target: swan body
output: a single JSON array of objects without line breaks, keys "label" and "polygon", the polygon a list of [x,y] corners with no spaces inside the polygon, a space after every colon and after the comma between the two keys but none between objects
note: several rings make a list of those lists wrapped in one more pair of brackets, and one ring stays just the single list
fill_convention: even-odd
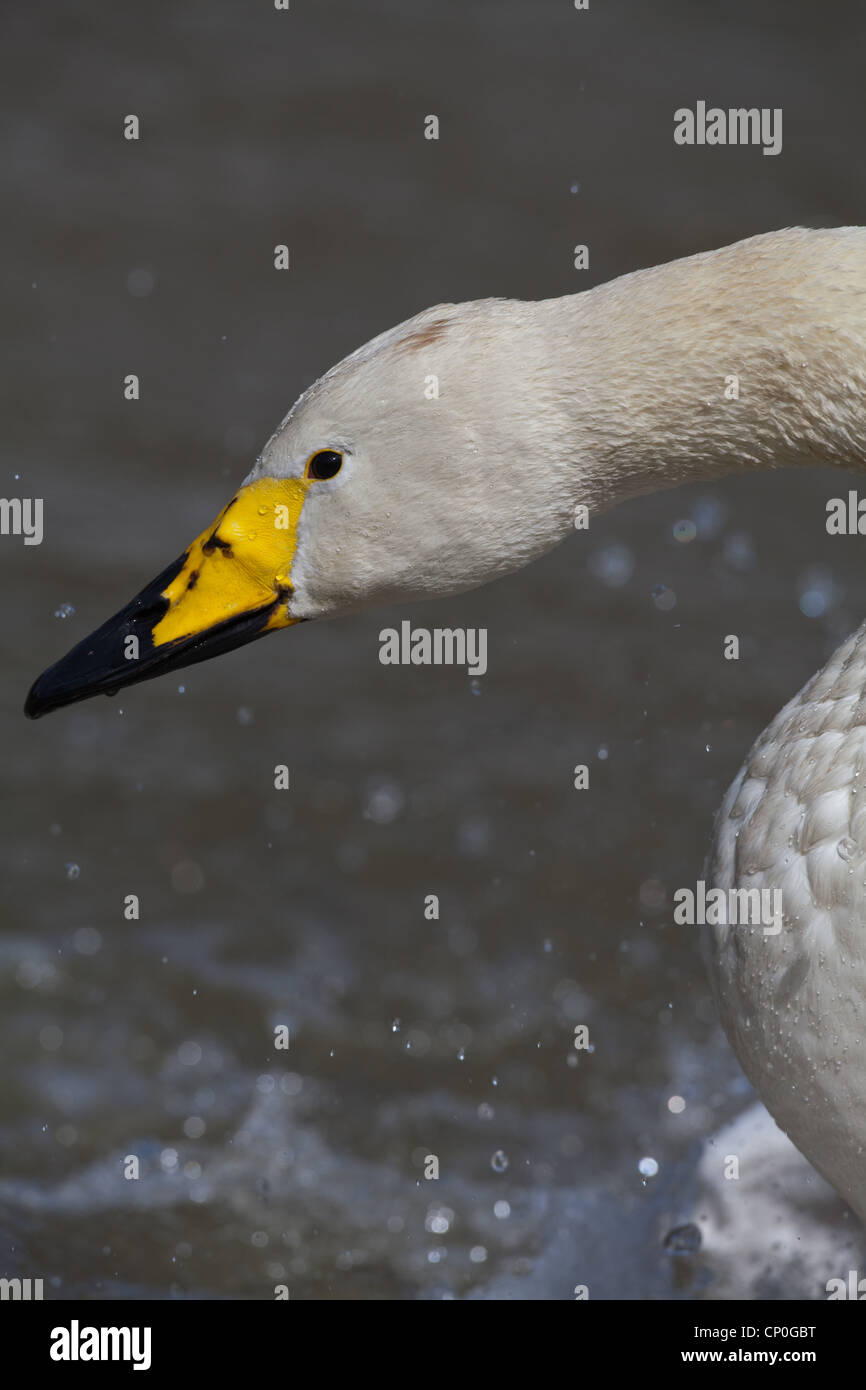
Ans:
[{"label": "swan body", "polygon": [[[38,679],[25,706],[30,716],[200,660],[274,629],[388,602],[432,598],[466,590],[518,569],[573,533],[577,507],[595,515],[625,498],[690,481],[751,469],[825,463],[857,469],[866,460],[866,229],[785,230],[632,274],[579,295],[533,303],[497,299],[436,306],[379,336],[333,368],[300,398],[267,444],[245,483],[213,524],[137,598]],[[866,1220],[866,792],[860,782],[866,743],[866,627],[852,637],[760,737],[719,810],[707,871],[713,886],[782,890],[782,929],[775,935],[744,926],[707,928],[710,969],[723,1023],[748,1076],[782,1129]],[[739,383],[736,400],[724,391],[732,377]]]},{"label": "swan body", "polygon": [[722,803],[715,826],[707,877],[721,889],[771,886],[782,893],[783,923],[777,935],[749,925],[708,927],[710,972],[725,1029],[744,1069],[780,1126],[866,1222],[866,691],[866,624],[835,652],[825,667],[781,711],[757,741]]}]

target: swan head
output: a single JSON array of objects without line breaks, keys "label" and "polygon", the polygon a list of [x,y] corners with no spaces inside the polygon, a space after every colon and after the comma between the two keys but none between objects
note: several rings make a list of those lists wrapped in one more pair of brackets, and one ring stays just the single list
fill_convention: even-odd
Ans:
[{"label": "swan head", "polygon": [[243,485],[218,516],[179,557],[127,605],[40,677],[30,691],[24,711],[31,717],[210,658],[277,629],[312,619],[337,616],[381,603],[438,597],[469,589],[516,569],[555,544],[570,529],[571,503],[556,482],[556,469],[569,463],[556,452],[557,416],[552,404],[539,418],[538,327],[522,303],[489,300],[432,308],[370,342],[334,367],[301,397],[269,441]]}]

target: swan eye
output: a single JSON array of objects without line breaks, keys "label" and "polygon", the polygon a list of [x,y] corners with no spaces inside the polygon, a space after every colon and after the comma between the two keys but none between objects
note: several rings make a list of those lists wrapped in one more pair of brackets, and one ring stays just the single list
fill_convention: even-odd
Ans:
[{"label": "swan eye", "polygon": [[322,450],[313,455],[307,464],[306,475],[311,480],[328,480],[334,477],[340,471],[343,461],[343,455],[339,452],[331,450]]}]

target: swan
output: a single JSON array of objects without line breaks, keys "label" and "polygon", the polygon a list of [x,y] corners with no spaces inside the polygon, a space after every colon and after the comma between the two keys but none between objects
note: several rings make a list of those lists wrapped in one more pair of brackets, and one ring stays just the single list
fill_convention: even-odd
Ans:
[{"label": "swan", "polygon": [[[30,717],[197,662],[284,627],[390,602],[431,599],[477,587],[524,566],[573,533],[578,514],[590,517],[639,494],[744,470],[824,463],[857,469],[866,457],[866,228],[787,229],[627,275],[583,293],[535,303],[496,299],[434,306],[377,337],[343,360],[302,395],[268,442],[243,485],[210,527],[128,605],[35,681],[24,708]],[[704,928],[711,979],[723,1024],[748,1078],[780,1127],[859,1216],[866,1221],[866,869],[866,624],[840,648],[759,737],[718,811],[705,875],[720,890],[763,889],[782,894],[779,926],[710,924]]]}]

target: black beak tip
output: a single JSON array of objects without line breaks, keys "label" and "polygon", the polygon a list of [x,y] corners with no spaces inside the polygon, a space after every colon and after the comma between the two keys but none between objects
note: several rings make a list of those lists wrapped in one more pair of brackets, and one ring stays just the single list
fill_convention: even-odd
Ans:
[{"label": "black beak tip", "polygon": [[[168,605],[160,594],[177,568],[176,564],[162,575],[130,605],[75,647],[62,659],[42,673],[30,689],[24,705],[24,713],[28,719],[38,719],[55,710],[100,694],[112,695],[122,688],[204,661],[266,635],[268,620],[281,600],[251,612],[243,612],[196,635],[179,639],[162,647],[154,647],[151,634],[154,624]],[[140,657],[128,662],[123,655],[125,640],[136,635],[140,644]]]},{"label": "black beak tip", "polygon": [[98,692],[85,688],[79,689],[63,680],[52,679],[56,668],[50,668],[34,682],[25,700],[23,712],[28,719],[36,720],[60,708],[86,698],[91,694]]},{"label": "black beak tip", "polygon": [[[60,708],[100,693],[111,694],[121,687],[149,677],[156,662],[151,639],[152,627],[169,607],[163,592],[181,569],[186,557],[185,553],[159,575],[129,604],[42,673],[31,687],[24,705],[24,715],[30,719],[37,719]],[[143,651],[143,659],[137,669],[124,659],[124,641],[136,634]]]},{"label": "black beak tip", "polygon": [[28,719],[35,720],[64,706],[85,698],[96,691],[69,678],[63,667],[65,662],[60,662],[44,671],[30,688],[24,704],[24,714]]},{"label": "black beak tip", "polygon": [[40,718],[43,714],[48,712],[48,705],[39,692],[41,678],[31,686],[24,704],[24,713],[27,718],[33,720]]}]

